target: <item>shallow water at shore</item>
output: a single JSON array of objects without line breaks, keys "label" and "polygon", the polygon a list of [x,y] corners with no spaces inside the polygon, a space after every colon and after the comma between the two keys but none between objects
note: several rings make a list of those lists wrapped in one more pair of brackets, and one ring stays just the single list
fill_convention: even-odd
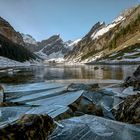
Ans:
[{"label": "shallow water at shore", "polygon": [[50,65],[52,66],[36,67],[34,66],[30,67],[26,67],[16,68],[8,70],[4,70],[0,71],[0,83],[7,84],[17,84],[42,82],[46,81],[51,82],[58,82],[67,81],[71,82],[76,81],[81,82],[85,80],[86,82],[93,80],[97,81],[97,82],[101,80],[122,80],[126,78],[128,76],[132,75],[133,71],[137,68],[137,65],[129,65],[131,66],[123,65],[106,65],[102,66],[86,65],[70,65],[72,66],[64,65]]}]

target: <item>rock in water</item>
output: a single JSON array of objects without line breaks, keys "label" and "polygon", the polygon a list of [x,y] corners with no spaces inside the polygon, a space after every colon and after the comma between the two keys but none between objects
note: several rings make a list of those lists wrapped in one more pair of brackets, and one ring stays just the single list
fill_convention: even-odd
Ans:
[{"label": "rock in water", "polygon": [[4,101],[4,89],[0,84],[0,103]]},{"label": "rock in water", "polygon": [[140,94],[136,94],[138,95],[132,95],[128,96],[120,106],[118,110],[116,112],[115,118],[119,121],[126,122],[134,124],[140,123]]},{"label": "rock in water", "polygon": [[136,77],[140,76],[140,65],[133,74],[135,77]]},{"label": "rock in water", "polygon": [[54,127],[53,119],[47,115],[41,115],[30,114],[22,116],[19,120],[12,124],[10,124],[6,126],[5,127],[0,129],[0,140],[32,140],[46,140],[48,135],[50,134]]},{"label": "rock in water", "polygon": [[124,84],[126,87],[133,86],[134,90],[140,90],[140,65],[133,74],[134,75],[130,77],[130,76],[126,78],[125,82],[124,83]]}]

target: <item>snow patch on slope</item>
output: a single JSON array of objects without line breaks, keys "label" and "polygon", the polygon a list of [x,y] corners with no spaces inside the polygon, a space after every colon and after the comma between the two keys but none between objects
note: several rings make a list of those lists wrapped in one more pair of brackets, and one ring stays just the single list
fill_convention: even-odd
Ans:
[{"label": "snow patch on slope", "polygon": [[67,49],[71,50],[83,39],[78,39],[74,41],[69,42],[71,43],[67,42],[69,43],[66,42],[65,44],[65,48],[69,48]]},{"label": "snow patch on slope", "polygon": [[116,22],[117,23],[121,21],[125,20],[125,16],[124,18],[122,15],[118,17],[112,22]]},{"label": "snow patch on slope", "polygon": [[78,39],[74,41],[70,44],[67,46],[74,46],[78,44],[78,42],[79,42],[83,39]]},{"label": "snow patch on slope", "polygon": [[[96,32],[94,32],[91,36],[92,40],[97,39],[101,36],[103,35],[113,28],[117,25],[122,21],[126,19],[124,18],[126,17],[120,16],[116,18],[112,23],[107,25]],[[101,22],[100,24],[102,24]]]},{"label": "snow patch on slope", "polygon": [[[64,55],[62,52],[62,50],[58,51],[59,52],[54,52],[48,55],[45,53],[44,54],[44,49],[46,49],[46,48],[51,46],[55,43],[53,42],[47,45],[39,51],[34,53],[40,57],[40,58],[44,59],[46,63],[49,62],[64,63],[65,62]],[[73,41],[70,41],[64,42],[64,47],[67,49],[72,50],[73,49],[75,45],[77,45],[78,42],[82,40],[80,39],[78,39],[72,42]],[[59,40],[54,41],[56,42]]]},{"label": "snow patch on slope", "polygon": [[111,29],[117,25],[116,23],[111,23],[113,24],[110,24],[105,27],[101,29],[95,33],[92,34],[91,37],[93,40],[98,38],[98,37],[103,35],[109,31]]},{"label": "snow patch on slope", "polygon": [[26,62],[22,63],[17,61],[11,60],[11,59],[0,56],[0,66],[1,68],[5,67],[9,67],[20,66],[29,66],[30,64],[30,62]]},{"label": "snow patch on slope", "polygon": [[20,62],[7,58],[0,56],[0,68],[14,67],[19,66],[27,66],[36,65],[40,65],[43,63],[34,60],[33,62],[33,60],[24,62]]},{"label": "snow patch on slope", "polygon": [[53,54],[47,55],[41,51],[39,52],[34,53],[40,57],[40,58],[44,59],[45,63],[49,62],[62,63],[64,62],[64,53],[63,55],[61,51],[52,53]]}]

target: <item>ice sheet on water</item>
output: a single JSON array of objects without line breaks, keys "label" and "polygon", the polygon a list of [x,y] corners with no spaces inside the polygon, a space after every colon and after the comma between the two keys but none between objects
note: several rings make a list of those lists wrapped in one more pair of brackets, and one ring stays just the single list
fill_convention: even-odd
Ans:
[{"label": "ice sheet on water", "polygon": [[[47,114],[54,118],[55,117],[60,114],[68,110],[68,105],[72,103],[76,100],[82,95],[83,91],[71,92],[67,92],[66,89],[65,84],[51,83],[37,83],[33,84],[24,84],[13,86],[7,86],[7,94],[11,96],[8,101],[13,102],[24,103],[28,105],[28,106],[25,107],[21,106],[17,107],[17,106],[10,107],[6,107],[0,108],[0,125],[5,124],[12,121],[13,120],[18,119],[21,115],[26,114]],[[39,105],[37,106],[32,106],[34,105]],[[35,89],[40,88],[37,90]],[[12,92],[13,90],[13,94]],[[9,119],[10,117],[10,121]]]},{"label": "ice sheet on water", "polygon": [[122,102],[122,99],[115,95],[117,95],[117,94],[109,90],[104,90],[105,89],[95,92],[90,93],[92,92],[90,92],[83,95],[94,103],[94,104],[99,105],[104,109],[105,109],[105,110],[110,112],[113,108]]},{"label": "ice sheet on water", "polygon": [[31,108],[29,107],[23,107],[19,106],[21,107],[1,107],[0,110],[1,114],[0,112],[1,116],[0,114],[0,126],[8,123],[12,122],[17,119],[23,114],[25,114],[25,112],[26,112]]},{"label": "ice sheet on water", "polygon": [[9,87],[9,85],[5,85],[5,92],[11,93],[15,93],[16,92],[17,93],[30,91],[31,92],[32,91],[44,89],[48,89],[60,87],[65,86],[65,84],[53,83],[41,82],[39,83],[25,84],[14,85],[10,85]]},{"label": "ice sheet on water", "polygon": [[99,117],[95,116],[87,115],[83,115],[85,116],[71,118],[66,120],[61,121],[60,124],[64,127],[60,127],[58,126],[49,139],[52,140],[92,140],[96,139],[97,140],[139,140],[140,134],[140,126],[131,125],[124,123],[113,121]]}]

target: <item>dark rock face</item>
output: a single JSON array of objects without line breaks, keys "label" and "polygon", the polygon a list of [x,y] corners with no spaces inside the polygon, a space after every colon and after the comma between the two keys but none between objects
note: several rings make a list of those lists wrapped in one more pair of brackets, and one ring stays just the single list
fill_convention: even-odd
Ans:
[{"label": "dark rock face", "polygon": [[0,129],[0,139],[3,140],[19,140],[17,139],[26,140],[44,140],[48,138],[46,137],[50,134],[54,127],[53,120],[52,118],[47,115],[38,115],[32,114],[30,115],[25,115],[20,119],[14,123],[8,125],[3,128]]},{"label": "dark rock face", "polygon": [[46,54],[47,55],[51,55],[49,54],[55,53],[59,51],[62,51],[62,54],[64,54],[68,52],[68,49],[65,48],[65,45],[63,41],[60,37],[59,35],[55,35],[53,36],[48,39],[42,41],[38,43],[39,48],[43,48],[42,52]]},{"label": "dark rock face", "polygon": [[91,90],[96,91],[94,90],[99,89],[99,85],[97,84],[87,84],[89,85],[81,84],[75,84],[73,83],[71,84],[67,87],[68,92],[69,91],[76,90],[80,90],[93,91]]},{"label": "dark rock face", "polygon": [[140,65],[133,74],[135,77],[140,77]]},{"label": "dark rock face", "polygon": [[120,106],[119,110],[117,110],[117,113],[115,115],[116,120],[119,121],[131,123],[133,124],[140,123],[140,94],[136,94],[138,95],[134,95],[128,96]]}]

